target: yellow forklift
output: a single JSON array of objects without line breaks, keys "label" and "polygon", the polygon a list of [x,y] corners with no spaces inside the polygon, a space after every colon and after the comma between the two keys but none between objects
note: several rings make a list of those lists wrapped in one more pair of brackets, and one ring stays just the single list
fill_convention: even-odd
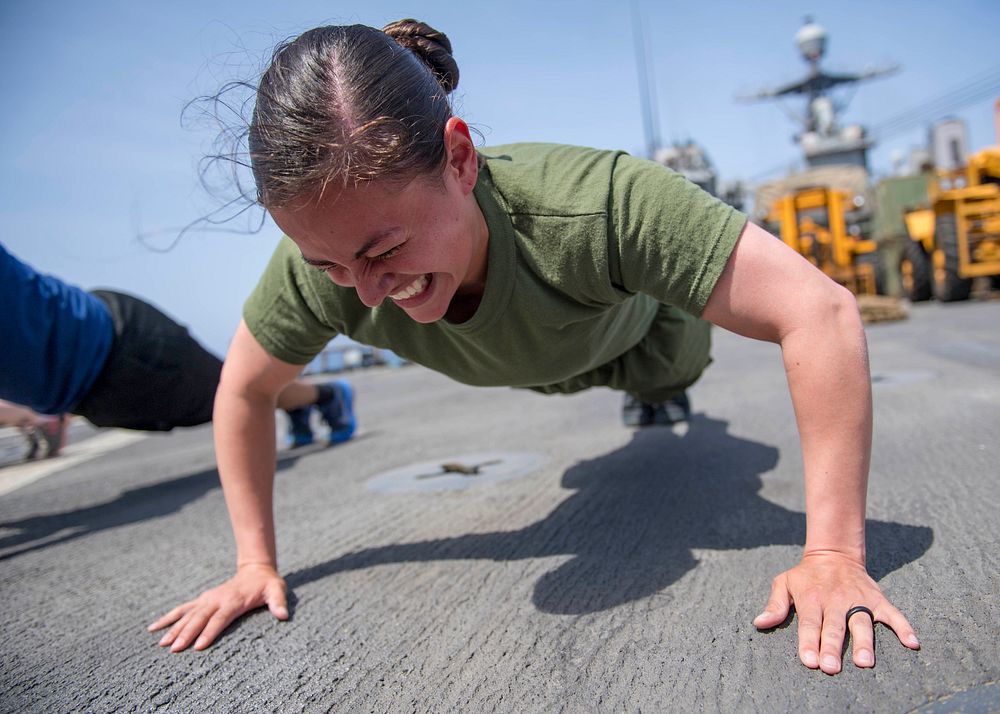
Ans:
[{"label": "yellow forklift", "polygon": [[844,286],[857,296],[878,294],[879,284],[875,242],[865,238],[866,201],[863,197],[841,189],[824,186],[798,188],[778,197],[771,205],[766,219],[767,227],[779,235],[783,241],[805,257],[836,282]]},{"label": "yellow forklift", "polygon": [[[952,171],[939,171],[930,183],[928,205],[906,213],[905,220],[910,240],[905,245],[905,253],[901,269],[904,289],[911,301],[925,300],[934,295],[943,302],[969,299],[974,278],[988,277],[993,289],[1000,289],[1000,144],[968,156],[965,167]],[[1000,142],[1000,99],[996,105],[998,138]]]}]

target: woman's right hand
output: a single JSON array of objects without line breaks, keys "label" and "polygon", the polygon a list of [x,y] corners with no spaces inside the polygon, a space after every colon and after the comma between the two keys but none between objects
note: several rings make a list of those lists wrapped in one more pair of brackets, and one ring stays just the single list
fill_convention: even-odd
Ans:
[{"label": "woman's right hand", "polygon": [[287,587],[284,580],[270,564],[247,564],[239,567],[236,574],[226,582],[201,594],[198,598],[180,605],[149,625],[148,630],[153,632],[170,626],[169,631],[159,640],[159,646],[170,647],[170,652],[179,652],[193,645],[194,650],[202,650],[211,645],[223,630],[236,619],[246,613],[266,605],[272,615],[279,620],[287,620],[289,616],[286,593]]}]

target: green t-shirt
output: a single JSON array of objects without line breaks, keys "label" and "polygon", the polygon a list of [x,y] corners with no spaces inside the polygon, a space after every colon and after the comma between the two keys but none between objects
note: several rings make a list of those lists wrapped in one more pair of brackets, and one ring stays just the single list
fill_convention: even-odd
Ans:
[{"label": "green t-shirt", "polygon": [[474,316],[464,323],[416,323],[389,299],[374,309],[363,305],[352,288],[338,287],[320,271],[304,263],[295,244],[283,238],[258,285],[244,306],[244,319],[255,338],[273,356],[294,364],[307,364],[338,333],[397,354],[471,385],[529,387],[555,383],[597,368],[627,351],[645,336],[662,302],[699,317],[744,225],[745,217],[667,168],[622,153],[548,144],[516,144],[481,150],[485,165],[473,192],[489,227],[487,280],[482,300]]}]

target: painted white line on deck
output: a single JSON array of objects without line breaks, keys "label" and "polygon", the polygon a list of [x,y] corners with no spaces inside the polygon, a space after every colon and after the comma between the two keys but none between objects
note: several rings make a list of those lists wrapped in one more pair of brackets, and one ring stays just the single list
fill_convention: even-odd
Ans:
[{"label": "painted white line on deck", "polygon": [[0,496],[4,495],[47,476],[72,467],[123,447],[148,436],[145,432],[122,430],[112,430],[88,438],[76,444],[71,444],[63,448],[57,457],[29,462],[0,469]]}]

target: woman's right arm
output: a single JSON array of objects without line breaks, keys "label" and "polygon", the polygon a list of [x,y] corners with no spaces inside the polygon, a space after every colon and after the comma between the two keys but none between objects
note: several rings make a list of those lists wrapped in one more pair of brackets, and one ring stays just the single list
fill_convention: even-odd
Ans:
[{"label": "woman's right arm", "polygon": [[277,619],[286,620],[288,615],[285,581],[278,575],[272,503],[276,453],[274,416],[278,393],[301,372],[301,365],[293,365],[277,359],[267,353],[241,321],[226,358],[216,396],[213,419],[218,468],[237,547],[236,574],[226,582],[175,608],[150,625],[150,631],[171,627],[158,643],[176,653],[192,645],[198,650],[208,647],[229,624],[246,612],[266,606]]}]

